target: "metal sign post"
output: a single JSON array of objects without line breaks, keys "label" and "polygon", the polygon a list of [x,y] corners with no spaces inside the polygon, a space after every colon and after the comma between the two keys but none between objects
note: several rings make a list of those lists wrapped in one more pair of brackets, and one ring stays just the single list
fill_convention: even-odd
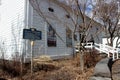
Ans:
[{"label": "metal sign post", "polygon": [[[29,42],[31,42],[31,80],[32,80],[33,74],[33,50],[35,37],[33,35],[33,39]],[[36,29],[32,28],[31,31],[32,33],[36,31]]]},{"label": "metal sign post", "polygon": [[33,72],[33,53],[34,41],[37,40],[41,40],[42,36],[41,38],[42,34],[42,32],[35,29],[36,28],[31,28],[29,29],[23,29],[23,39],[27,39],[30,40],[31,46],[31,80],[32,80]]},{"label": "metal sign post", "polygon": [[34,41],[32,39],[31,44],[31,80],[32,80],[33,70],[33,51]]}]

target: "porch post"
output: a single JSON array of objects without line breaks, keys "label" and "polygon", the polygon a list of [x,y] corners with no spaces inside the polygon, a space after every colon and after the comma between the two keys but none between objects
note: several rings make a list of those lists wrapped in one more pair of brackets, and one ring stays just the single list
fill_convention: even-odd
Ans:
[{"label": "porch post", "polygon": [[119,55],[118,50],[116,54],[118,60],[119,56],[118,53]]},{"label": "porch post", "polygon": [[113,53],[113,60],[115,60],[115,53]]}]

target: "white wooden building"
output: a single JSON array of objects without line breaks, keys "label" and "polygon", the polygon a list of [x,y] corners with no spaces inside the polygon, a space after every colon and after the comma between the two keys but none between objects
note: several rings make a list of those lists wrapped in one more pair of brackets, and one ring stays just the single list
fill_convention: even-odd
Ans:
[{"label": "white wooden building", "polygon": [[[34,57],[38,57],[41,55],[47,55],[53,58],[59,58],[63,56],[72,55],[73,55],[74,51],[74,48],[71,46],[74,45],[75,40],[74,42],[72,31],[73,33],[74,27],[72,26],[74,26],[70,18],[69,18],[71,14],[72,17],[75,17],[75,14],[73,14],[72,9],[66,5],[57,1],[58,0],[40,0],[39,7],[42,12],[44,16],[51,25],[47,24],[47,23],[36,11],[31,5],[29,2],[29,0],[1,0],[0,11],[0,34],[1,40],[5,42],[1,44],[5,45],[4,57],[7,59],[11,59],[16,57],[20,57],[23,53],[23,56],[24,60],[29,59],[31,56],[31,50],[30,41],[28,40],[24,40],[23,37],[23,29],[35,28],[40,31],[42,32],[42,39],[40,40],[36,40],[33,49],[33,55]],[[70,11],[70,15],[62,8],[61,5],[63,5]],[[97,31],[96,26],[98,25],[96,25],[93,27],[95,28],[90,30],[91,34]],[[100,42],[102,41],[100,37],[102,36],[100,34],[99,37],[95,39],[96,42]],[[59,34],[62,39],[62,40],[57,36],[52,28],[52,27],[56,30],[57,34]],[[2,53],[1,56],[2,58]]]}]

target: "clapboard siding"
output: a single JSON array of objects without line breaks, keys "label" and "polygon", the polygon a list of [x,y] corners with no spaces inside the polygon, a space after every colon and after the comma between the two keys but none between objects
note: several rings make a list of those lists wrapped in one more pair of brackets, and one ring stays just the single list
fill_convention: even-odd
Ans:
[{"label": "clapboard siding", "polygon": [[[23,54],[25,60],[26,59],[31,57],[31,49],[30,40],[23,40],[22,35],[23,37],[23,30],[24,28],[28,29],[31,28],[35,28],[40,31],[42,31],[42,39],[40,40],[36,40],[35,43],[33,50],[33,53],[34,57],[37,57],[41,55],[48,55],[52,57],[53,56],[58,56],[59,59],[59,56],[71,55],[73,52],[73,51],[72,47],[67,47],[66,44],[66,27],[69,27],[73,32],[74,25],[71,19],[65,16],[69,14],[66,11],[61,5],[65,5],[62,3],[57,2],[57,0],[37,0],[40,1],[40,6],[39,6],[44,15],[48,21],[56,31],[62,39],[62,41],[57,35],[57,43],[56,47],[48,47],[47,42],[47,31],[48,25],[44,19],[35,11],[29,2],[29,0],[1,0],[3,1],[1,6],[0,7],[0,16],[1,14],[0,25],[1,27],[5,27],[0,29],[0,37],[1,39],[4,38],[7,50],[6,51],[5,57],[8,59],[14,58],[12,57],[16,55],[15,53],[17,52],[19,57]],[[73,13],[71,9],[66,6],[67,9],[72,17],[76,18],[75,15],[71,14]],[[51,12],[47,9],[50,7],[54,9],[54,12]],[[13,38],[12,31],[17,36],[15,37],[17,38]],[[16,52],[16,46],[15,44],[19,45],[17,46],[18,50]],[[12,26],[14,30],[11,29]],[[92,30],[91,32],[93,32]],[[8,5],[9,4],[11,5]]]},{"label": "clapboard siding", "polygon": [[[22,36],[22,31],[24,27],[25,11],[25,0],[1,0],[3,2],[1,2],[2,4],[0,6],[0,28],[1,26],[0,33],[0,41],[4,41],[4,45],[5,45],[6,52],[4,53],[5,59],[13,59],[11,58],[15,57],[15,53],[19,53],[16,55],[21,55],[22,48],[23,44],[21,43],[23,43]],[[17,45],[17,50],[16,48]]]},{"label": "clapboard siding", "polygon": [[[32,24],[34,28],[38,28],[36,29],[42,31],[42,40],[38,41],[35,42],[34,53],[35,51],[34,55],[36,56],[41,55],[47,55],[45,54],[52,56],[58,56],[68,54],[72,54],[72,48],[68,47],[66,47],[66,26],[68,23],[69,25],[69,20],[66,25],[66,22],[64,22],[64,20],[67,21],[66,16],[65,18],[66,14],[65,10],[60,7],[56,4],[51,2],[50,4],[49,1],[50,0],[39,0],[41,1],[40,4],[40,8],[44,15],[52,26],[60,36],[63,40],[63,42],[57,35],[57,46],[55,47],[48,47],[47,44],[47,36],[46,32],[47,28],[48,25],[46,23],[38,14],[34,9],[33,12],[33,24]],[[49,12],[48,8],[50,7],[54,9],[54,12],[53,13]]]}]

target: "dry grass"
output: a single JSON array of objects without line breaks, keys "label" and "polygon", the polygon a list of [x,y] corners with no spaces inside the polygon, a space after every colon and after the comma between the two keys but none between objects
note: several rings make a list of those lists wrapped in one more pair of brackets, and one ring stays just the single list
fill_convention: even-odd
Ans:
[{"label": "dry grass", "polygon": [[[35,80],[89,80],[89,78],[93,73],[94,67],[96,63],[100,60],[99,55],[95,54],[97,53],[93,51],[90,53],[85,53],[84,57],[85,61],[84,59],[85,63],[85,68],[84,72],[81,72],[80,69],[80,57],[78,53],[77,56],[75,58],[67,59],[61,59],[52,61],[49,57],[42,57],[42,59],[45,58],[44,60],[48,59],[46,60],[48,61],[42,61],[36,60],[34,63],[34,70],[32,79]],[[23,79],[21,80],[29,80],[31,79],[30,72],[30,64],[28,64],[26,68],[25,66],[26,70],[26,75],[25,73],[22,77]],[[4,74],[9,77],[6,77],[13,80],[20,80],[19,76],[13,77],[12,78],[8,76],[10,75],[8,74]],[[3,73],[3,71],[1,71],[0,70],[0,75],[2,75],[1,73]],[[5,77],[3,76],[3,78],[7,78]]]}]

